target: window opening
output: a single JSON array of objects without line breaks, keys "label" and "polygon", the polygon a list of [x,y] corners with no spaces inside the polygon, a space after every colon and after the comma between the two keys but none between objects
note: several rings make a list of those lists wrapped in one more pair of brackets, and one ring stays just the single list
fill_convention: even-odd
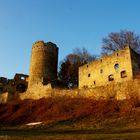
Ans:
[{"label": "window opening", "polygon": [[86,85],[83,86],[84,88],[88,88],[88,86]]},{"label": "window opening", "polygon": [[114,79],[114,78],[113,74],[112,74],[108,76],[108,81],[113,81]]},{"label": "window opening", "polygon": [[22,80],[25,80],[25,77],[21,77]]},{"label": "window opening", "polygon": [[88,74],[88,78],[89,77],[92,75]]},{"label": "window opening", "polygon": [[123,78],[127,77],[127,75],[126,71],[121,71],[121,78]]},{"label": "window opening", "polygon": [[115,70],[118,70],[119,68],[119,64],[115,64],[114,67]]}]

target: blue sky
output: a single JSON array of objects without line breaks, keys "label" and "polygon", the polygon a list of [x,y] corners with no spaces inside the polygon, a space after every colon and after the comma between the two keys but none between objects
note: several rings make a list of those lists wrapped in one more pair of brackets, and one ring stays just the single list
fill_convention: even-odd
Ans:
[{"label": "blue sky", "polygon": [[71,53],[74,48],[79,47],[86,47],[91,54],[100,54],[102,42],[102,38],[108,35],[108,33],[120,31],[121,29],[125,29],[133,31],[137,34],[140,34],[140,0],[0,0],[0,76],[4,76],[9,78],[13,77],[15,73],[23,73],[28,74],[29,72],[30,57],[32,44],[36,41],[40,40],[44,40],[46,42],[51,41],[54,43],[56,43],[59,48],[59,61],[63,59],[67,54]]}]

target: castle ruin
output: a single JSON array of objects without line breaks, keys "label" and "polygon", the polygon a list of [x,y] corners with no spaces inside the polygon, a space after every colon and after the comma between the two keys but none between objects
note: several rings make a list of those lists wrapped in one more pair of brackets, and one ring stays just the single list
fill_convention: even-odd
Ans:
[{"label": "castle ruin", "polygon": [[107,85],[111,83],[115,83],[129,81],[135,78],[135,77],[140,71],[140,55],[139,55],[129,47],[126,47],[122,50],[117,51],[112,54],[104,56],[92,62],[79,67],[79,87],[80,89],[85,88],[94,88],[99,86],[103,86]]},{"label": "castle ruin", "polygon": [[52,83],[57,79],[57,75],[58,57],[58,47],[54,44],[51,42],[45,43],[42,41],[38,41],[33,44],[31,56],[29,80],[28,88],[30,88],[36,84],[41,83],[44,85],[47,85],[48,83]]},{"label": "castle ruin", "polygon": [[53,87],[54,84],[57,80],[58,55],[58,47],[54,43],[50,42],[37,41],[33,44],[32,49],[30,64],[30,70],[29,75],[20,74],[16,74],[14,78],[9,80],[3,77],[0,78],[0,103],[4,103],[9,100],[18,99],[24,100],[25,99],[39,99],[44,97],[46,98],[52,96],[56,96],[85,97],[97,99],[104,98],[116,98],[120,100],[130,98],[130,92],[133,97],[136,93],[140,98],[140,80],[136,78],[137,75],[140,71],[140,55],[138,54],[129,47],[126,47],[122,50],[117,51],[112,54],[107,55],[100,58],[94,61],[79,67],[79,87],[76,89],[57,89]]}]

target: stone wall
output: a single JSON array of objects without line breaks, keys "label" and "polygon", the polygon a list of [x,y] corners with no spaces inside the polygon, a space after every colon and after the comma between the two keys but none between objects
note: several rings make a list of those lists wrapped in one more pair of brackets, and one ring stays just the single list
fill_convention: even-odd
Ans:
[{"label": "stone wall", "polygon": [[4,92],[6,93],[1,93],[0,96],[0,104],[3,104],[7,102],[8,98],[8,92]]},{"label": "stone wall", "polygon": [[54,44],[50,42],[46,43],[42,42],[44,41],[39,41],[35,43],[34,42],[32,49],[31,60],[30,69],[29,84],[29,88],[35,84],[41,82],[45,84],[49,81],[56,80],[57,78],[57,73],[58,55],[58,47]]},{"label": "stone wall", "polygon": [[115,82],[111,84],[109,84],[105,86],[96,87],[96,88],[82,89],[78,92],[80,92],[80,95],[84,96],[82,97],[94,98],[98,100],[98,99],[102,98],[107,99],[116,98],[118,100],[128,99],[132,97],[139,97],[140,99],[140,80],[136,79],[134,80],[128,81],[121,83],[115,83]]},{"label": "stone wall", "polygon": [[45,86],[41,83],[43,82],[41,82],[34,84],[32,87],[28,88],[28,90],[26,92],[22,93],[19,94],[19,96],[21,100],[28,99],[39,99],[44,97],[45,98],[50,97],[52,92],[52,89],[51,84],[45,85]]},{"label": "stone wall", "polygon": [[[101,99],[110,99],[115,98],[118,100],[128,99],[132,97],[136,97],[140,99],[140,79],[133,79],[135,80],[128,81],[121,83],[112,83],[105,86],[95,87],[96,88],[78,89],[53,89],[51,88],[51,84],[49,84],[45,86],[40,83],[35,85],[30,89],[27,90],[27,92],[22,93],[15,96],[16,97],[10,98],[10,99],[14,100],[21,99],[21,100],[28,99],[32,99],[36,100],[42,98],[55,97],[62,96],[60,97],[67,96],[68,96],[72,98],[76,97],[91,98],[98,100]],[[2,93],[4,94],[0,94],[0,103],[5,103],[8,101],[9,101],[10,94],[6,93]]]},{"label": "stone wall", "polygon": [[22,100],[25,99],[39,99],[45,97],[45,98],[50,97],[64,96],[68,96],[74,98],[72,97],[77,97],[92,98],[97,100],[102,98],[104,99],[108,99],[115,98],[119,100],[128,99],[132,97],[139,97],[140,99],[140,79],[136,79],[134,80],[128,81],[121,83],[114,83],[116,82],[106,85],[107,86],[102,86],[93,88],[83,89],[72,89],[74,90],[68,89],[70,90],[62,89],[51,89],[51,87],[50,85],[46,86],[41,85],[41,84],[36,86],[31,90],[29,90],[25,93],[20,95],[20,97]]},{"label": "stone wall", "polygon": [[128,81],[132,79],[133,79],[132,67],[130,51],[131,51],[129,47],[124,48],[126,49],[121,50],[109,55],[105,56],[85,65],[80,67],[79,70],[79,88],[91,88],[99,86],[103,86],[109,84],[113,82],[121,82]]},{"label": "stone wall", "polygon": [[136,52],[131,49],[131,57],[132,63],[133,73],[134,77],[137,76],[138,73],[140,73],[140,55],[136,53]]}]

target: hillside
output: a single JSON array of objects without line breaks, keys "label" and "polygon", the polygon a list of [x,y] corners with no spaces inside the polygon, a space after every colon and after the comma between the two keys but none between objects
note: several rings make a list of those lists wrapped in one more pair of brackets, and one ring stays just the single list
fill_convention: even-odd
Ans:
[{"label": "hillside", "polygon": [[50,129],[61,128],[59,129],[65,128],[69,129],[71,128],[75,129],[74,128],[78,129],[80,128],[87,129],[92,128],[115,127],[122,127],[131,128],[131,127],[135,128],[140,126],[140,101],[134,98],[132,98],[128,100],[118,101],[114,99],[108,100],[94,100],[87,98],[78,98],[60,97],[54,98],[46,98],[48,99],[43,98],[39,100],[31,100],[15,101],[9,102],[6,104],[0,105],[0,122],[1,126],[11,126],[19,125],[23,126],[28,123],[35,122],[43,122],[44,126],[44,127],[49,126]]}]

